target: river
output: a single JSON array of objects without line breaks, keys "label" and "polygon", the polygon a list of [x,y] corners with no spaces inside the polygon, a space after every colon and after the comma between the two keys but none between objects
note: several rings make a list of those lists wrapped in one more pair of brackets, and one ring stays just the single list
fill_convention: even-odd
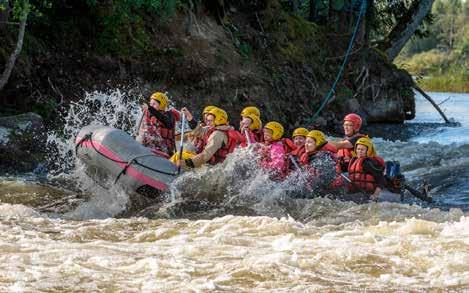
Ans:
[{"label": "river", "polygon": [[[248,153],[239,152],[221,166],[185,175],[176,181],[165,203],[125,214],[130,198],[117,187],[107,191],[87,178],[73,158],[73,135],[85,124],[93,122],[116,126],[132,131],[140,111],[127,103],[126,94],[116,91],[108,94],[90,93],[83,103],[74,105],[64,116],[65,126],[63,134],[50,133],[52,167],[47,175],[40,172],[13,177],[0,177],[0,292],[7,292],[240,292],[391,291],[469,291],[469,115],[469,94],[430,93],[438,103],[448,99],[442,106],[448,116],[460,123],[456,128],[442,125],[437,112],[422,97],[417,97],[416,119],[405,125],[413,134],[407,139],[393,142],[380,138],[375,138],[379,154],[387,159],[399,160],[409,182],[416,184],[424,179],[431,183],[435,203],[427,204],[411,199],[403,203],[378,202],[361,205],[322,198],[312,199],[288,199],[286,192],[295,182],[279,185],[268,181],[266,176],[253,167]],[[198,198],[223,197],[223,205],[185,203],[180,199],[186,193]]]}]

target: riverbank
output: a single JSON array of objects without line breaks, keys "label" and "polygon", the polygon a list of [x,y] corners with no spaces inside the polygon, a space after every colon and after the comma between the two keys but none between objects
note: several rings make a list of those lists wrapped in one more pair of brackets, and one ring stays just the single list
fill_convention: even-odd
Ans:
[{"label": "riverbank", "polygon": [[428,76],[424,78],[418,79],[417,83],[424,91],[435,92],[446,92],[465,93],[469,93],[469,75],[466,77],[461,74],[453,74],[449,73],[445,75],[435,76]]},{"label": "riverbank", "polygon": [[[357,39],[348,63],[332,97],[317,121],[309,121],[328,92],[339,71],[351,34],[337,34],[335,28],[315,24],[287,11],[276,1],[269,1],[264,5],[249,3],[232,3],[224,8],[224,18],[213,17],[215,8],[202,5],[190,10],[182,9],[164,17],[141,8],[132,9],[132,18],[127,14],[110,28],[103,25],[113,18],[112,11],[118,8],[109,3],[91,7],[87,4],[56,4],[47,11],[47,22],[37,19],[29,24],[23,50],[8,85],[0,94],[1,114],[15,114],[33,110],[43,116],[47,124],[61,125],[64,121],[57,121],[57,112],[84,98],[85,92],[106,91],[125,87],[130,93],[129,98],[138,104],[156,90],[168,91],[177,107],[187,106],[197,114],[205,105],[214,104],[226,109],[233,124],[238,124],[240,110],[247,105],[257,105],[262,111],[263,120],[278,120],[289,130],[307,124],[326,130],[340,130],[342,116],[348,112],[359,112],[368,122],[402,122],[415,114],[413,82],[408,73],[387,62],[382,53],[363,44],[363,40]],[[15,42],[16,34],[5,34],[2,40],[11,45]],[[2,61],[8,57],[9,48],[2,48],[0,55]]]},{"label": "riverbank", "polygon": [[454,50],[450,52],[445,52],[434,49],[429,51],[419,53],[412,56],[398,56],[395,63],[398,67],[406,70],[413,75],[417,83],[423,90],[433,92],[444,92],[469,93],[469,44],[466,50]]}]

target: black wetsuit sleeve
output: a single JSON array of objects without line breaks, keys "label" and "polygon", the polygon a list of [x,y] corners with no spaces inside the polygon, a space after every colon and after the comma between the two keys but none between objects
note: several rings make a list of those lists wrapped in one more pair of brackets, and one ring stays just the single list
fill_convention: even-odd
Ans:
[{"label": "black wetsuit sleeve", "polygon": [[195,129],[197,127],[198,123],[198,122],[197,120],[193,118],[192,120],[188,121],[189,126],[191,129]]},{"label": "black wetsuit sleeve", "polygon": [[354,147],[359,138],[362,138],[358,136],[354,136],[350,138],[345,139],[348,141],[352,144],[353,148]]},{"label": "black wetsuit sleeve", "polygon": [[169,111],[165,112],[159,111],[150,106],[148,106],[148,110],[150,114],[150,116],[154,116],[155,117],[164,124],[164,128],[174,128],[175,124],[172,113]]},{"label": "black wetsuit sleeve", "polygon": [[370,159],[366,159],[363,163],[363,170],[367,173],[371,174],[374,177],[377,184],[381,189],[383,189],[385,185],[384,170],[379,164]]}]

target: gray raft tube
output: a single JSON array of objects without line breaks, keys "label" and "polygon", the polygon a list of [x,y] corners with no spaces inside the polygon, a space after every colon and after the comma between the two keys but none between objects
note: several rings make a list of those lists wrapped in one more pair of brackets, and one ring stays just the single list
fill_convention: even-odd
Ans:
[{"label": "gray raft tube", "polygon": [[131,193],[135,192],[143,195],[156,196],[163,192],[168,190],[170,185],[177,175],[177,167],[167,159],[159,156],[133,139],[129,134],[121,130],[99,125],[90,125],[81,129],[77,136],[75,141],[76,149],[76,156],[84,163],[85,167],[86,173],[99,184],[106,187],[110,184],[118,184],[123,187],[126,191]]}]

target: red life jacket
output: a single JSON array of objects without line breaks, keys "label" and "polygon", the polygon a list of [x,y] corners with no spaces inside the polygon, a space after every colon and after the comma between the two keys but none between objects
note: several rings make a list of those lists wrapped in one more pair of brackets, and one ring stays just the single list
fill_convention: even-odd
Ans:
[{"label": "red life jacket", "polygon": [[283,171],[282,169],[282,176],[283,178],[287,176],[290,172],[290,171],[294,169],[293,163],[291,162],[290,155],[292,155],[298,148],[291,139],[287,138],[282,138],[281,141],[282,141],[285,152],[285,167]]},{"label": "red life jacket", "polygon": [[338,159],[337,158],[336,155],[337,149],[331,144],[327,142],[326,142],[315,151],[311,153],[307,153],[305,150],[303,154],[302,154],[300,158],[300,162],[302,165],[306,165],[309,164],[310,160],[310,158],[320,151],[324,151],[332,153],[334,160]]},{"label": "red life jacket", "polygon": [[[203,136],[201,137],[195,137],[193,143],[196,149],[196,153],[198,154],[202,152],[205,145],[204,144],[204,138]],[[198,125],[199,128],[199,126],[203,128],[207,126]],[[203,129],[200,131],[204,131]]]},{"label": "red life jacket", "polygon": [[284,146],[285,152],[286,154],[290,154],[292,152],[297,149],[297,147],[291,139],[287,138],[282,138],[281,140]]},{"label": "red life jacket", "polygon": [[246,147],[251,144],[253,144],[259,142],[258,140],[258,136],[255,131],[249,130],[244,130],[247,131],[247,135],[249,138],[249,142],[248,142],[246,137],[246,133],[242,133],[240,132],[243,136],[243,141],[242,141],[240,146],[242,147]]},{"label": "red life jacket", "polygon": [[365,157],[361,158],[353,157],[350,162],[348,169],[349,175],[349,179],[354,183],[350,185],[350,191],[353,192],[365,191],[371,193],[373,193],[378,186],[374,177],[370,174],[364,172],[363,167],[363,163],[366,158],[368,158],[376,162],[377,162],[383,169],[385,165],[384,160],[380,157]]},{"label": "red life jacket", "polygon": [[264,130],[261,129],[257,130],[253,131],[253,132],[256,137],[256,141],[260,143],[262,143],[264,140],[263,131]]},{"label": "red life jacket", "polygon": [[[347,169],[350,161],[353,156],[352,151],[354,150],[354,146],[351,147],[353,148],[339,149],[337,152],[337,157],[341,165],[342,169],[342,171],[346,172]],[[357,138],[366,137],[366,135],[360,133],[356,133],[351,137],[345,137],[345,139],[350,138],[352,138],[359,137]]]},{"label": "red life jacket", "polygon": [[243,141],[243,136],[237,131],[232,129],[228,130],[224,130],[216,129],[215,127],[211,127],[204,135],[203,140],[203,145],[202,150],[204,149],[208,142],[210,136],[216,131],[220,131],[226,134],[229,141],[225,144],[212,156],[208,162],[213,165],[223,162],[228,154],[233,152],[237,145]]},{"label": "red life jacket", "polygon": [[[151,138],[152,137],[159,141],[151,146],[156,147],[165,152],[169,154],[173,153],[175,149],[175,132],[174,128],[168,128],[164,127],[164,123],[160,121],[154,116],[150,116],[149,111],[146,111],[145,116],[145,120],[147,127],[147,131]],[[179,121],[179,113],[173,110],[169,110],[164,112],[165,115],[169,114],[173,122]]]},{"label": "red life jacket", "polygon": [[298,147],[294,150],[291,153],[291,155],[297,158],[297,160],[300,160],[304,153],[306,152],[305,147],[304,145],[300,147]]}]

